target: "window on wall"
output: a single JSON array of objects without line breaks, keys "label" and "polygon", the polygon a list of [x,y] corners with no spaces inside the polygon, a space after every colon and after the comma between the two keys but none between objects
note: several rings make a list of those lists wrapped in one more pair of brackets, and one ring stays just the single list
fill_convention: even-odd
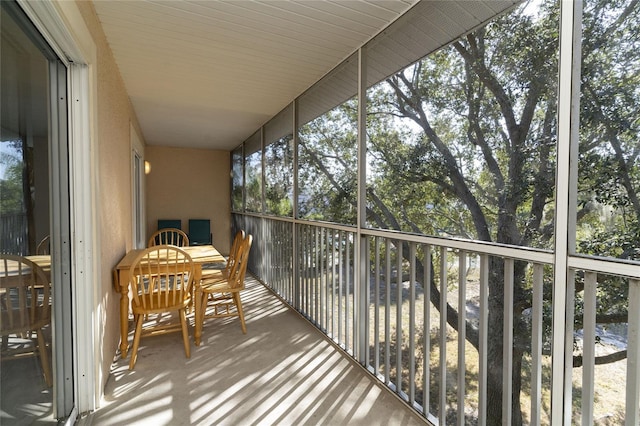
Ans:
[{"label": "window on wall", "polygon": [[232,162],[231,167],[232,181],[231,195],[232,211],[243,211],[243,160],[242,147],[236,149],[232,152],[231,159]]},{"label": "window on wall", "polygon": [[581,71],[579,169],[578,193],[576,211],[576,249],[578,253],[625,259],[640,260],[640,250],[637,245],[640,240],[640,145],[637,140],[640,129],[640,114],[638,107],[640,100],[640,8],[635,1],[615,1],[589,0],[583,2],[582,41],[582,67]]},{"label": "window on wall", "polygon": [[265,183],[265,203],[266,213],[281,216],[292,216],[293,210],[293,123],[293,108],[292,104],[267,123],[264,128],[265,136]]},{"label": "window on wall", "polygon": [[135,248],[142,248],[146,247],[145,217],[144,208],[144,177],[147,172],[143,155],[144,150],[143,146],[133,125],[130,125],[130,134],[132,150],[132,217],[133,239]]},{"label": "window on wall", "polygon": [[144,166],[143,159],[137,151],[133,151],[132,166],[132,178],[133,214],[133,234],[134,244],[136,248],[143,248],[146,246],[145,242],[144,227],[143,223],[144,219],[143,210],[143,188]]},{"label": "window on wall", "polygon": [[298,216],[305,219],[320,220],[348,224],[355,224],[357,215],[357,100],[357,65],[356,56],[353,55],[307,92],[299,98],[299,114],[300,126],[298,130],[299,137],[298,154]]},{"label": "window on wall", "polygon": [[[380,60],[388,46],[372,43],[367,50],[372,59],[367,70],[368,76],[378,76],[379,81],[370,85],[367,91],[367,224],[371,227],[548,249],[553,246],[553,218],[558,57],[558,5],[554,0],[529,3],[404,68],[381,79]],[[413,32],[413,38],[427,37],[425,32]],[[404,56],[411,57],[416,53],[408,51]]]},{"label": "window on wall", "polygon": [[262,212],[262,161],[261,134],[259,130],[245,142],[244,166],[245,186],[245,210],[249,212]]}]

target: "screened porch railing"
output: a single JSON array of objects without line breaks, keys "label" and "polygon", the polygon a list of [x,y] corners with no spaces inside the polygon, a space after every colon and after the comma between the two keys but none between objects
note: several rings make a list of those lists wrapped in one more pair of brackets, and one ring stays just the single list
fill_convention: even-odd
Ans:
[{"label": "screened porch railing", "polygon": [[[565,336],[552,336],[553,253],[538,250],[513,248],[459,240],[449,240],[385,231],[363,230],[358,234],[356,228],[249,215],[234,214],[234,227],[244,229],[255,236],[249,268],[258,278],[424,417],[434,424],[486,424],[492,410],[499,410],[503,424],[510,424],[516,410],[523,406],[523,418],[527,424],[549,424],[552,386],[551,345],[565,345],[570,356],[576,346],[583,346],[581,372],[568,366],[566,373],[575,388],[579,383],[580,393],[565,385],[565,400],[572,402],[568,415],[582,424],[593,424],[598,342],[596,331],[597,288],[611,280],[623,280],[629,287],[626,346],[617,353],[626,355],[626,372],[621,379],[620,388],[626,402],[624,416],[628,424],[638,424],[638,402],[640,398],[639,340],[640,308],[640,280],[597,269],[599,262],[584,262],[571,270],[580,283],[584,282],[583,313],[574,313],[575,279],[568,279],[566,326]],[[499,283],[501,290],[498,296],[489,293],[492,280]],[[491,315],[497,315],[501,330],[490,329],[496,321]],[[501,312],[491,312],[492,305],[502,307]],[[499,380],[498,391],[492,386],[497,375]],[[575,318],[583,326],[574,329]]]},{"label": "screened porch railing", "polygon": [[15,213],[13,214],[4,214],[0,215],[0,252],[25,255],[29,253],[28,228],[28,219],[26,213]]}]

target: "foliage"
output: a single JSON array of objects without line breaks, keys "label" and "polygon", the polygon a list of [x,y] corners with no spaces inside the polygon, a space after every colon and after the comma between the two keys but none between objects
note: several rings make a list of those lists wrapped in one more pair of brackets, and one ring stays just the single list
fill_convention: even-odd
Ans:
[{"label": "foliage", "polygon": [[232,176],[232,192],[231,196],[232,204],[232,209],[236,211],[241,211],[243,207],[243,185],[242,168],[243,164],[242,149],[233,151],[232,156],[232,168],[231,172]]},{"label": "foliage", "polygon": [[[557,140],[557,104],[559,3],[552,0],[524,3],[521,7],[385,79],[367,90],[367,224],[372,227],[546,249],[554,249],[556,144],[565,142]],[[639,259],[640,205],[637,194],[640,178],[638,133],[640,121],[636,106],[640,97],[640,8],[637,0],[591,0],[584,3],[577,201],[573,211],[579,253],[627,259]],[[299,128],[299,217],[355,224],[357,200],[357,136],[356,103],[353,98]],[[490,263],[489,304],[489,406],[499,407],[502,400],[502,328],[504,261],[493,258]],[[530,340],[531,271],[525,262],[515,262],[513,391],[521,392],[520,368]],[[598,322],[624,322],[628,286],[625,280],[599,277]],[[545,312],[549,313],[551,271],[545,271]],[[582,277],[577,277],[576,319],[581,316]],[[440,296],[433,277],[419,277],[423,284],[431,283],[432,301]],[[455,309],[448,307],[447,319],[452,327],[457,327]],[[477,335],[467,323],[467,339],[477,348]],[[522,421],[517,403],[512,407],[516,423]],[[491,422],[500,423],[501,412],[490,412]],[[543,324],[548,337],[551,324]]]},{"label": "foliage", "polygon": [[299,207],[299,217],[303,218],[351,224],[356,223],[356,202],[357,182],[356,178],[357,168],[357,121],[356,117],[357,101],[353,99],[342,104],[301,127],[299,131]]},{"label": "foliage", "polygon": [[262,212],[262,181],[261,158],[261,151],[253,153],[245,158],[245,184],[246,210],[254,212]]},{"label": "foliage", "polygon": [[24,213],[23,181],[24,165],[22,159],[22,155],[21,142],[12,143],[13,149],[0,152],[0,163],[4,170],[4,176],[0,181],[0,214],[7,214]]},{"label": "foliage", "polygon": [[266,212],[280,216],[291,216],[293,207],[292,201],[293,193],[293,135],[288,135],[265,147],[265,192]]},{"label": "foliage", "polygon": [[579,193],[578,250],[583,253],[628,259],[640,259],[640,253],[637,247],[640,234],[640,203],[637,192],[640,187],[640,168],[638,164],[640,149],[637,138],[640,124],[637,106],[640,88],[640,8],[636,1],[590,1],[584,11],[581,82],[580,146],[579,159]]}]

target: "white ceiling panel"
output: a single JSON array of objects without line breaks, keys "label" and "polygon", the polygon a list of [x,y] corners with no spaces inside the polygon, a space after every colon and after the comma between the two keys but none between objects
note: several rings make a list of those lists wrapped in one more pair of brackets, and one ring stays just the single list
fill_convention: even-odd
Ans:
[{"label": "white ceiling panel", "polygon": [[[176,0],[133,0],[117,1],[95,0],[94,5],[130,97],[147,143],[154,145],[231,150],[238,145],[314,83],[415,4],[417,0],[215,0],[196,1]],[[455,34],[461,34],[457,25],[462,19],[468,28],[484,20],[491,9],[502,10],[505,2],[472,0],[454,1],[423,1],[433,5],[432,16],[418,32],[417,40],[406,40],[405,46],[380,47],[380,53],[387,49],[389,54],[412,57],[415,45],[431,37],[433,45],[444,43]],[[374,65],[384,58],[371,58]],[[381,65],[380,77],[386,72]]]}]

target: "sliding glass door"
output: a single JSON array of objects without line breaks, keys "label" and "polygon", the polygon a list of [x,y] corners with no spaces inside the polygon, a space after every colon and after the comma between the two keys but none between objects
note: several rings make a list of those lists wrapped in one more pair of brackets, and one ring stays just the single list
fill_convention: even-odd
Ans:
[{"label": "sliding glass door", "polygon": [[[74,407],[71,300],[71,264],[68,139],[67,69],[17,5],[12,2],[1,2],[0,13],[1,66],[0,187],[0,261],[0,306],[2,310],[0,374],[0,422],[27,424],[67,417]],[[46,276],[49,294],[41,283],[25,292],[13,284],[19,281],[28,281],[32,270],[40,270]],[[38,312],[38,321],[31,318],[22,320],[20,328],[10,319],[19,311],[36,312],[33,306],[44,301]]]}]

